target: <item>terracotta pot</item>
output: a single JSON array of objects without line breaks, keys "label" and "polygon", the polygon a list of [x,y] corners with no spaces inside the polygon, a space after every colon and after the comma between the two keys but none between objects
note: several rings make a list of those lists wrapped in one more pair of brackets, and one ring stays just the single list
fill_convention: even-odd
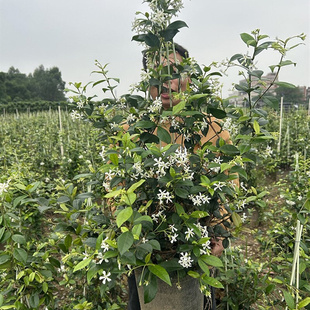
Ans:
[{"label": "terracotta pot", "polygon": [[[204,297],[199,288],[199,281],[189,276],[187,276],[180,280],[181,289],[177,289],[177,278],[171,277],[172,286],[170,286],[161,280],[159,279],[157,280],[158,286],[158,291],[156,296],[152,302],[144,304],[144,298],[143,287],[138,287],[138,292],[141,306],[141,310],[203,310],[203,305]],[[138,279],[140,275],[136,274],[136,279]]]}]

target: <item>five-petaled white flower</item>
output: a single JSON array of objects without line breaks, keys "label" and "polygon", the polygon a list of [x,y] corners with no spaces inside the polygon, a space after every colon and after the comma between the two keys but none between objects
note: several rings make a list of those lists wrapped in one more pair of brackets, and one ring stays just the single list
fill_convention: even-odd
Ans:
[{"label": "five-petaled white flower", "polygon": [[111,274],[110,272],[106,273],[105,269],[104,271],[103,269],[102,276],[99,277],[99,280],[102,280],[102,282],[105,286],[107,280],[107,282],[110,282],[111,280],[111,278],[108,278],[112,275]]},{"label": "five-petaled white flower", "polygon": [[186,232],[184,233],[186,234],[185,239],[188,240],[189,240],[189,238],[194,236],[195,234],[192,228],[188,228]]},{"label": "five-petaled white flower", "polygon": [[107,252],[109,250],[109,246],[106,242],[106,240],[109,238],[107,237],[102,241],[101,246],[102,250],[103,248],[103,252]]}]

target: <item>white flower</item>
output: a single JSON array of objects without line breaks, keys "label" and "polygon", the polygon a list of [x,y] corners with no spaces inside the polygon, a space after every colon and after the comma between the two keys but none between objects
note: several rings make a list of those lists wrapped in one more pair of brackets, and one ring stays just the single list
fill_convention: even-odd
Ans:
[{"label": "white flower", "polygon": [[108,277],[112,275],[111,274],[110,272],[106,273],[107,272],[103,270],[102,274],[103,275],[99,277],[99,280],[102,280],[102,283],[105,284],[106,284],[106,281],[110,282],[111,280],[112,279]]},{"label": "white flower", "polygon": [[241,219],[242,221],[243,224],[247,218],[246,212],[245,214],[244,212]]},{"label": "white flower", "polygon": [[178,235],[176,232],[174,235],[170,235],[169,238],[171,243],[177,242],[177,239]]},{"label": "white flower", "polygon": [[239,209],[241,209],[245,208],[246,204],[246,199],[244,199],[241,203],[241,205],[236,207]]},{"label": "white flower", "polygon": [[105,146],[102,146],[102,149],[100,153],[99,154],[101,157],[103,161],[105,158]]},{"label": "white flower", "polygon": [[162,106],[162,102],[158,99],[157,99],[153,101],[151,105],[147,108],[147,111],[150,113],[157,113],[161,110]]},{"label": "white flower", "polygon": [[193,259],[192,261],[191,257],[188,252],[181,252],[181,256],[178,262],[182,267],[186,268],[190,268],[192,265]]},{"label": "white flower", "polygon": [[72,119],[73,120],[82,119],[82,114],[79,113],[75,110],[73,110],[70,114],[70,115]]},{"label": "white flower", "polygon": [[184,233],[186,234],[185,239],[188,240],[189,240],[189,238],[194,236],[195,234],[193,230],[193,229],[188,228],[186,232]]},{"label": "white flower", "polygon": [[149,240],[147,239],[144,237],[143,236],[142,241],[143,244],[147,242]]},{"label": "white flower", "polygon": [[109,246],[106,242],[106,240],[109,238],[107,237],[102,241],[101,245],[101,249],[103,249],[103,252],[107,252],[109,250]]},{"label": "white flower", "polygon": [[83,260],[86,260],[89,256],[89,255],[86,251],[82,253],[84,254],[82,255],[84,255]]},{"label": "white flower", "polygon": [[219,155],[219,157],[215,157],[213,161],[218,164],[219,164],[223,161],[220,157]]},{"label": "white flower", "polygon": [[136,116],[131,113],[131,114],[128,115],[126,120],[128,124],[129,123],[132,122],[136,120]]},{"label": "white flower", "polygon": [[3,192],[7,192],[7,190],[9,186],[10,179],[5,183],[0,183],[0,195],[4,194],[3,193]]},{"label": "white flower", "polygon": [[173,196],[166,190],[163,190],[159,189],[159,193],[157,195],[160,204],[163,204],[163,200],[167,200],[164,202],[167,204],[172,201]]},{"label": "white flower", "polygon": [[175,228],[175,225],[173,224],[168,226],[170,227],[169,228],[172,232],[173,233],[177,231],[179,229]]},{"label": "white flower", "polygon": [[84,107],[84,103],[82,101],[78,101],[80,102],[77,102],[77,108],[80,109]]},{"label": "white flower", "polygon": [[215,184],[214,185],[214,190],[217,190],[222,191],[222,187],[226,184],[223,182],[219,182]]},{"label": "white flower", "polygon": [[294,201],[286,200],[286,203],[291,206],[295,205],[295,202]]},{"label": "white flower", "polygon": [[97,258],[100,260],[96,263],[99,264],[100,264],[104,261],[103,260],[106,262],[108,262],[108,259],[104,259],[103,254],[104,253],[100,252],[97,254]]}]

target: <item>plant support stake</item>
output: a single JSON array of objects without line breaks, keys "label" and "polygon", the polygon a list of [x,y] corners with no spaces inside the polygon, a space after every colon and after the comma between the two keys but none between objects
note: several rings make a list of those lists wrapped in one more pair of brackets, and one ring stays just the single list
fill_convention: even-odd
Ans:
[{"label": "plant support stake", "polygon": [[279,134],[278,146],[277,150],[278,154],[280,154],[281,142],[281,138],[282,126],[283,110],[283,97],[281,97],[280,108],[280,119]]}]

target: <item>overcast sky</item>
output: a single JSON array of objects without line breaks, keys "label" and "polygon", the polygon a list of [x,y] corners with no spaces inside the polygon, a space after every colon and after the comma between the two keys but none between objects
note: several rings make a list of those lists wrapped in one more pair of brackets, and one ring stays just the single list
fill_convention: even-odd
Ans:
[{"label": "overcast sky", "polygon": [[[63,80],[67,82],[78,82],[86,83],[97,78],[90,72],[96,69],[94,62],[97,58],[102,64],[109,63],[109,76],[122,79],[117,94],[127,93],[129,85],[139,81],[141,66],[141,46],[130,38],[135,34],[130,30],[136,11],[148,11],[148,6],[139,0],[0,0],[0,71],[7,72],[10,66],[17,68],[23,73],[31,73],[42,63],[46,69],[56,65],[62,73]],[[280,75],[280,80],[298,85],[310,86],[310,0],[303,0],[184,0],[184,8],[178,18],[186,22],[190,28],[182,28],[174,40],[190,50],[190,55],[200,63],[207,65],[214,61],[220,61],[237,53],[246,53],[246,47],[240,38],[240,33],[260,29],[262,34],[268,34],[272,40],[276,37],[283,39],[303,32],[308,35],[305,45],[299,47],[288,54],[287,58],[297,63],[296,67],[285,67]],[[278,59],[273,52],[267,53],[262,52],[257,65],[268,74],[268,65],[275,64]],[[241,80],[236,71],[231,70],[228,78],[223,79],[225,97],[232,83]]]}]

